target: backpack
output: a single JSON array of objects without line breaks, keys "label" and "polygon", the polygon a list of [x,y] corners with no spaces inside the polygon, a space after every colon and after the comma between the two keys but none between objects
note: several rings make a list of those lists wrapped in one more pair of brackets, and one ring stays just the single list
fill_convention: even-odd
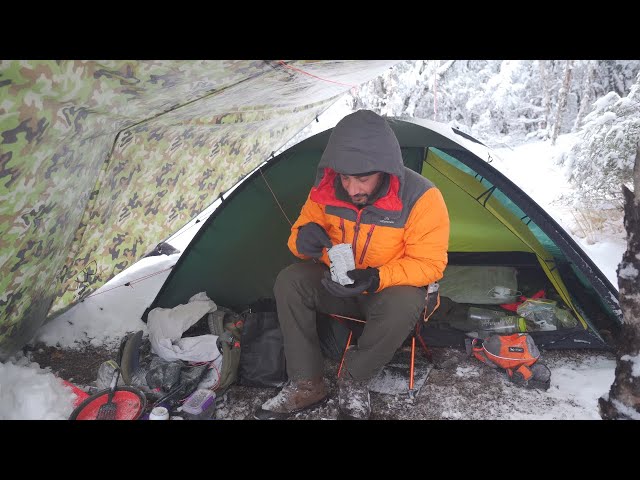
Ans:
[{"label": "backpack", "polygon": [[207,322],[211,334],[218,336],[218,347],[222,354],[222,365],[219,377],[219,381],[214,391],[220,394],[224,391],[237,380],[241,353],[241,337],[244,321],[242,317],[233,311],[227,308],[218,306],[214,312],[210,312],[207,317]]},{"label": "backpack", "polygon": [[515,383],[522,386],[547,390],[550,385],[550,371],[546,365],[538,362],[540,353],[532,337],[526,333],[516,333],[509,335],[491,335],[484,339],[475,338],[471,341],[468,349],[474,357],[493,368],[501,368],[506,371],[510,380]]}]

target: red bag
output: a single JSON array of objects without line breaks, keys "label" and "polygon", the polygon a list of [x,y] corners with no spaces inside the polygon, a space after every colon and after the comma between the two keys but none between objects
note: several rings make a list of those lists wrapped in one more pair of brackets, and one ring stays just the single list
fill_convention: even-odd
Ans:
[{"label": "red bag", "polygon": [[540,290],[534,294],[530,297],[520,296],[518,301],[510,304],[502,304],[499,306],[507,310],[516,312],[519,305],[523,303],[528,299],[532,299],[543,298],[545,297],[545,290]]}]

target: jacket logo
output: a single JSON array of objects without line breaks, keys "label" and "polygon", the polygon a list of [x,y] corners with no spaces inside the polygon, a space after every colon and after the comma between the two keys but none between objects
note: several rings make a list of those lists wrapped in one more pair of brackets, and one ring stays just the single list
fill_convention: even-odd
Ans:
[{"label": "jacket logo", "polygon": [[381,223],[393,224],[396,222],[394,221],[389,219],[389,217],[383,217],[385,218],[378,221]]},{"label": "jacket logo", "polygon": [[511,352],[524,353],[524,348],[520,347],[516,347],[510,346],[509,348],[508,346],[508,351]]}]

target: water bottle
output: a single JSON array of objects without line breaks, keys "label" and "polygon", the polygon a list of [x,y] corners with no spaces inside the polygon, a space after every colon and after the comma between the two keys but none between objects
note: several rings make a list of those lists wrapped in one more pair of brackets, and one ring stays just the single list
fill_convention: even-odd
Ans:
[{"label": "water bottle", "polygon": [[525,320],[521,317],[515,316],[505,312],[476,307],[470,307],[468,313],[467,318],[470,329],[478,331],[480,336],[485,336],[488,334],[508,334],[526,331],[526,325]]}]

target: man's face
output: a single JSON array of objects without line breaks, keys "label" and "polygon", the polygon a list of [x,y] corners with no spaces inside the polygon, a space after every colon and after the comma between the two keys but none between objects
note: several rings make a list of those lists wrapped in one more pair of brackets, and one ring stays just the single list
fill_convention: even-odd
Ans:
[{"label": "man's face", "polygon": [[364,176],[348,175],[340,174],[340,178],[342,186],[350,197],[352,203],[358,206],[362,206],[366,204],[369,197],[376,189],[382,181],[383,176],[383,172],[378,172]]}]

